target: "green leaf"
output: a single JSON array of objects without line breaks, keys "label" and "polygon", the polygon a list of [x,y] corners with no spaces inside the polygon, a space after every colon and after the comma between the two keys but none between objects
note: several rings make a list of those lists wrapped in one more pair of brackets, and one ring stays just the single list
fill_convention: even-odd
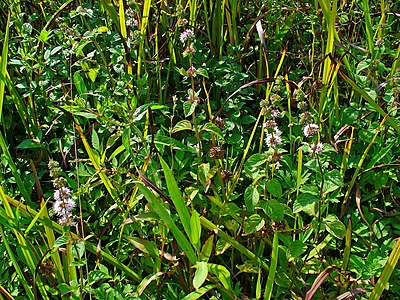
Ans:
[{"label": "green leaf", "polygon": [[253,212],[255,208],[258,204],[260,196],[259,195],[258,189],[251,186],[250,186],[246,188],[244,195],[245,204],[246,206],[248,211]]},{"label": "green leaf", "polygon": [[150,241],[136,237],[134,237],[128,236],[127,239],[130,243],[138,249],[143,252],[149,254],[154,257],[158,257],[160,255],[159,252],[160,252],[157,247],[156,243],[154,241]]},{"label": "green leaf", "polygon": [[184,113],[185,117],[187,117],[193,114],[197,105],[197,102],[195,101],[185,101],[184,104]]},{"label": "green leaf", "polygon": [[249,157],[244,166],[244,170],[246,175],[250,178],[254,178],[257,177],[258,171],[258,167],[266,163],[268,159],[265,154],[255,154]]},{"label": "green leaf", "polygon": [[278,256],[279,250],[278,252],[279,243],[278,232],[275,231],[274,233],[272,249],[270,264],[270,268],[269,272],[265,289],[264,299],[265,299],[269,300],[271,297],[275,281],[276,269],[277,271]]},{"label": "green leaf", "polygon": [[282,188],[280,182],[276,179],[274,178],[265,184],[266,190],[273,196],[278,198],[282,196]]},{"label": "green leaf", "polygon": [[85,100],[87,100],[88,95],[87,94],[87,89],[83,78],[79,72],[75,72],[73,77],[74,83],[79,95]]},{"label": "green leaf", "polygon": [[268,201],[264,202],[262,206],[267,216],[273,220],[278,222],[283,220],[285,211],[286,210],[286,206],[275,199],[273,199]]},{"label": "green leaf", "polygon": [[52,36],[50,34],[51,31],[46,31],[48,30],[44,29],[40,32],[40,36],[37,38],[44,43],[46,43]]},{"label": "green leaf", "polygon": [[293,206],[293,213],[297,213],[302,211],[308,206],[313,204],[319,200],[315,197],[315,196],[308,193],[301,193],[297,198]]},{"label": "green leaf", "polygon": [[323,191],[326,195],[327,194],[340,188],[343,187],[343,178],[339,170],[335,169],[334,169],[326,173],[325,174],[325,181],[323,187]]},{"label": "green leaf", "polygon": [[67,244],[68,241],[68,237],[65,235],[58,237],[53,246],[53,248],[57,248]]},{"label": "green leaf", "polygon": [[244,115],[241,121],[241,123],[245,125],[253,123],[257,120],[254,116],[249,115],[245,115],[245,117]]},{"label": "green leaf", "polygon": [[214,235],[211,235],[206,241],[203,245],[202,248],[199,258],[203,261],[208,261],[211,255],[213,249],[214,243]]},{"label": "green leaf", "polygon": [[17,146],[17,148],[22,149],[30,149],[41,148],[42,146],[38,140],[26,139]]},{"label": "green leaf", "polygon": [[100,26],[97,30],[98,33],[102,33],[110,31],[109,30],[107,26]]},{"label": "green leaf", "polygon": [[292,242],[288,248],[287,254],[287,258],[290,260],[298,257],[302,254],[307,250],[307,245],[303,243],[303,242],[299,240],[296,240]]},{"label": "green leaf", "polygon": [[95,69],[91,68],[88,72],[88,75],[91,81],[94,82],[96,81],[94,80],[96,80],[99,69]]},{"label": "green leaf", "polygon": [[258,214],[254,214],[245,219],[243,228],[244,234],[248,235],[258,231],[265,225],[265,220]]},{"label": "green leaf", "polygon": [[193,245],[196,250],[200,251],[201,245],[200,240],[201,234],[201,230],[200,217],[197,211],[195,210],[194,210],[190,219],[190,226],[191,230],[190,239]]},{"label": "green leaf", "polygon": [[208,263],[208,265],[207,263],[209,273],[212,273],[216,275],[218,279],[227,290],[231,291],[232,289],[231,278],[230,273],[227,268],[221,265]]},{"label": "green leaf", "polygon": [[181,299],[184,300],[194,300],[198,299],[206,293],[211,290],[215,288],[217,286],[213,284],[210,284],[192,292]]},{"label": "green leaf", "polygon": [[222,134],[221,135],[221,130],[215,124],[211,122],[207,122],[201,129],[201,130],[208,131],[216,135],[223,140],[224,140],[224,138]]},{"label": "green leaf", "polygon": [[174,133],[185,130],[192,130],[192,125],[190,121],[188,120],[181,120],[175,125],[172,131],[172,133]]},{"label": "green leaf", "polygon": [[[145,197],[159,217],[165,222],[166,226],[170,229],[178,244],[182,249],[192,264],[196,264],[197,258],[192,246],[180,229],[177,226],[175,222],[172,218],[169,213],[163,205],[147,187],[141,184],[137,184],[138,188]],[[188,215],[187,220],[188,224],[190,218]]]},{"label": "green leaf", "polygon": [[92,284],[98,281],[105,279],[110,279],[113,277],[99,270],[93,270],[89,272],[88,276],[90,284]]},{"label": "green leaf", "polygon": [[334,236],[339,239],[341,239],[345,236],[346,232],[346,228],[345,226],[339,219],[336,215],[330,214],[324,219],[324,222],[326,226],[327,231]]},{"label": "green leaf", "polygon": [[204,77],[208,78],[208,74],[207,70],[206,70],[203,68],[199,68],[196,70],[196,74],[200,75]]},{"label": "green leaf", "polygon": [[92,133],[92,145],[94,149],[100,152],[100,147],[99,138],[97,133],[93,128]]},{"label": "green leaf", "polygon": [[208,270],[207,263],[202,261],[198,262],[195,264],[196,270],[193,280],[193,286],[196,290],[199,289],[206,279],[208,274]]},{"label": "green leaf", "polygon": [[8,14],[7,22],[5,30],[5,35],[3,41],[3,46],[1,58],[0,63],[0,73],[1,77],[0,84],[0,118],[3,118],[2,114],[5,88],[5,80],[7,76],[7,71],[8,51],[9,34],[10,22],[10,14]]},{"label": "green leaf", "polygon": [[190,215],[187,207],[185,203],[180,190],[171,170],[164,160],[159,155],[159,158],[165,177],[169,194],[174,204],[185,231],[189,237],[191,233],[190,220]]}]

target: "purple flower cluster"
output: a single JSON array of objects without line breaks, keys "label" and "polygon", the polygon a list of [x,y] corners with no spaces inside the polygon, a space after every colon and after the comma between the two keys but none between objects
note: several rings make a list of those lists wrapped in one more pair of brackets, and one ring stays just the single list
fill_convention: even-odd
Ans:
[{"label": "purple flower cluster", "polygon": [[66,187],[67,181],[64,177],[61,176],[61,169],[57,161],[51,160],[48,165],[50,172],[50,176],[54,178],[53,185],[56,190],[53,195],[54,202],[53,203],[53,211],[58,219],[58,223],[64,226],[68,226],[76,224],[73,221],[74,217],[72,211],[76,207],[76,203],[73,199],[71,195],[71,191]]}]

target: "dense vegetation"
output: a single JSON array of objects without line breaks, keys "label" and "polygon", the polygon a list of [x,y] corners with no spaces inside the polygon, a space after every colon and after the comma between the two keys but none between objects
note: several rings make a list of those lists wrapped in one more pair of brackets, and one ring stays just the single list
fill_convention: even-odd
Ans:
[{"label": "dense vegetation", "polygon": [[400,254],[400,146],[400,43],[400,2],[383,0],[250,1],[231,0],[143,1],[118,0],[84,1],[25,1],[1,0],[0,127],[0,298],[14,299],[348,299],[353,297],[375,299],[395,299],[400,293],[400,270],[397,264]]}]

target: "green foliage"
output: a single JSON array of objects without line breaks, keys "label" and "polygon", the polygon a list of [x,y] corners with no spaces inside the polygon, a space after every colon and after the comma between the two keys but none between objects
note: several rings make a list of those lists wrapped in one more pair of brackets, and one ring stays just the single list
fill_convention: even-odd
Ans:
[{"label": "green foliage", "polygon": [[399,185],[400,81],[398,4],[390,1],[316,1],[311,5],[298,1],[129,1],[43,1],[39,3],[6,0],[0,4],[2,14],[0,76],[0,253],[0,291],[6,298],[51,299],[263,299],[345,297],[346,292],[359,293],[371,299],[395,297],[400,291],[398,261],[400,228],[398,221],[400,190]]}]

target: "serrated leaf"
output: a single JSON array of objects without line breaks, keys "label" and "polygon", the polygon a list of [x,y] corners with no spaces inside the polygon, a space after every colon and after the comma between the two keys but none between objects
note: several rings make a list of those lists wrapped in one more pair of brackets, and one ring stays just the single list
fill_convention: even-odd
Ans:
[{"label": "serrated leaf", "polygon": [[172,131],[172,133],[174,133],[185,130],[192,130],[192,125],[190,121],[188,120],[181,120],[175,125]]},{"label": "serrated leaf", "polygon": [[197,105],[197,102],[195,101],[185,101],[183,107],[184,105],[184,113],[185,117],[187,117],[189,116],[194,112]]},{"label": "serrated leaf", "polygon": [[42,146],[38,140],[27,139],[23,141],[17,146],[17,148],[22,149],[28,149],[41,148]]},{"label": "serrated leaf", "polygon": [[244,196],[245,204],[247,208],[247,210],[251,212],[254,211],[254,210],[257,205],[259,201],[259,194],[258,189],[250,186],[246,188]]},{"label": "serrated leaf", "polygon": [[318,201],[318,200],[315,196],[308,193],[301,193],[297,198],[295,201],[293,208],[293,213],[297,213],[304,210],[306,207]]},{"label": "serrated leaf", "polygon": [[262,205],[262,206],[267,216],[274,221],[278,222],[283,220],[285,211],[287,207],[283,204],[274,199],[271,200],[267,201]]},{"label": "serrated leaf", "polygon": [[219,138],[224,139],[224,138],[221,133],[221,130],[214,124],[210,122],[203,124],[205,125],[201,128],[202,130],[211,132],[218,136]]},{"label": "serrated leaf", "polygon": [[79,72],[75,72],[73,77],[74,83],[79,95],[85,100],[87,100],[87,89],[83,78]]},{"label": "serrated leaf", "polygon": [[336,215],[330,214],[324,219],[324,223],[326,226],[327,231],[334,236],[339,239],[341,239],[345,236],[346,232],[346,228],[345,226],[339,219]]},{"label": "serrated leaf", "polygon": [[92,270],[91,272],[90,270],[88,277],[89,277],[89,281],[91,284],[95,282],[99,281],[103,279],[108,279],[112,278],[111,276],[106,274],[99,270]]},{"label": "serrated leaf", "polygon": [[199,251],[201,247],[200,239],[201,235],[201,230],[200,217],[197,211],[195,209],[192,213],[190,220],[190,239],[195,249]]},{"label": "serrated leaf", "polygon": [[273,196],[278,198],[282,196],[282,188],[280,182],[276,179],[274,178],[265,184],[266,190]]},{"label": "serrated leaf", "polygon": [[257,177],[257,175],[259,172],[258,167],[266,163],[267,159],[267,158],[265,155],[261,154],[255,154],[251,156],[250,156],[248,160],[246,162],[244,168],[245,173],[248,177],[253,178]]},{"label": "serrated leaf", "polygon": [[292,242],[288,248],[287,254],[287,258],[289,259],[293,259],[299,256],[304,253],[307,249],[307,245],[300,241],[300,240],[296,240]]},{"label": "serrated leaf", "polygon": [[99,138],[97,133],[93,128],[92,133],[92,147],[96,150],[100,152],[100,145]]},{"label": "serrated leaf", "polygon": [[202,285],[206,279],[208,274],[208,270],[207,263],[203,261],[199,261],[201,262],[197,262],[195,266],[196,268],[195,277],[194,275],[193,282],[193,286],[195,289],[199,289]]}]

